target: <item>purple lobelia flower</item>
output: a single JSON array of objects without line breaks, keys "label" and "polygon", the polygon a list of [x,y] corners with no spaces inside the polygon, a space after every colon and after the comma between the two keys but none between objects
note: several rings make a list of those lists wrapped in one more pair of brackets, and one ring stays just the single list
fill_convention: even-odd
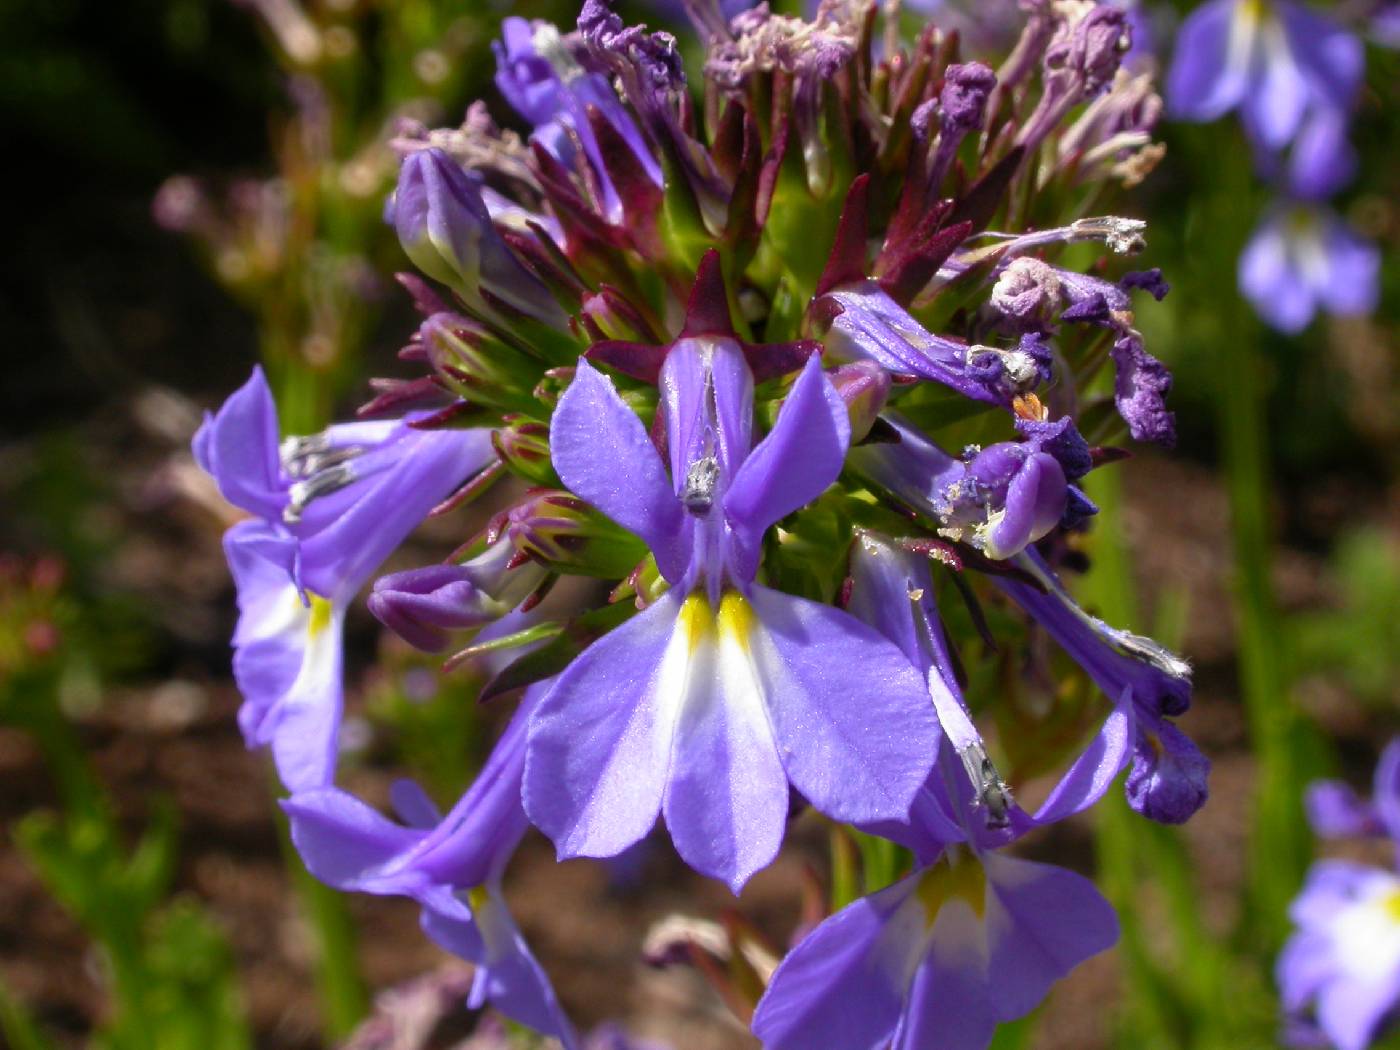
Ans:
[{"label": "purple lobelia flower", "polygon": [[1364,58],[1359,40],[1328,19],[1291,0],[1211,0],[1194,11],[1180,28],[1168,81],[1168,101],[1176,118],[1208,122],[1237,107],[1252,141],[1268,151],[1279,151],[1293,140],[1309,115],[1325,109],[1344,113],[1350,108],[1361,83]]},{"label": "purple lobelia flower", "polygon": [[789,804],[789,782],[819,810],[839,820],[893,819],[903,814],[931,764],[937,725],[917,675],[894,646],[844,612],[755,584],[764,535],[772,524],[820,496],[840,472],[849,433],[847,409],[813,356],[801,370],[768,436],[753,443],[753,374],[737,339],[693,322],[666,353],[659,374],[670,475],[640,420],[607,379],[584,360],[554,413],[550,434],[555,467],[568,489],[646,541],[671,589],[648,609],[590,646],[564,671],[533,717],[525,782],[525,809],[565,856],[613,856],[646,834],[662,810],[679,853],[696,869],[738,887],[773,858],[782,842]]},{"label": "purple lobelia flower", "polygon": [[1375,245],[1359,237],[1331,210],[1319,205],[1296,202],[1278,204],[1263,218],[1240,257],[1238,275],[1240,289],[1262,318],[1275,329],[1290,334],[1302,331],[1321,308],[1334,315],[1365,315],[1374,309],[1379,296],[1380,254]]},{"label": "purple lobelia flower", "polygon": [[995,851],[1038,823],[1056,819],[1094,802],[1112,781],[1124,750],[1121,727],[1116,752],[1080,761],[1043,806],[1041,821],[1029,819],[1015,805],[987,756],[965,710],[931,600],[927,563],[868,533],[858,538],[853,556],[852,610],[884,631],[926,675],[944,730],[937,763],[906,821],[867,827],[912,848],[919,866],[912,876],[844,908],[810,933],[778,967],[755,1014],[752,1028],[767,1050],[836,1046],[858,1050],[981,1050],[990,1043],[997,1024],[1024,1016],[1037,1006],[1055,981],[1117,940],[1117,923],[1111,907],[1086,878],[1062,869],[1003,855]]},{"label": "purple lobelia flower", "polygon": [[223,542],[237,588],[240,617],[234,637],[234,673],[245,700],[238,719],[249,746],[271,745],[282,781],[293,790],[325,785],[333,777],[341,704],[341,628],[348,605],[378,566],[442,499],[494,457],[485,431],[417,431],[403,421],[345,424],[316,435],[279,442],[276,409],[262,371],[258,370],[215,414],[208,416],[194,440],[194,455],[229,502],[257,516],[230,529]]},{"label": "purple lobelia flower", "polygon": [[444,818],[417,785],[405,780],[395,784],[393,801],[403,824],[392,822],[346,792],[333,788],[300,792],[282,804],[290,821],[293,841],[309,870],[325,883],[342,890],[412,898],[421,905],[423,930],[441,947],[473,963],[477,971],[467,1005],[477,1010],[488,1002],[502,1013],[564,1042],[572,1050],[579,1045],[548,980],[510,916],[500,890],[500,879],[528,824],[521,803],[521,779],[526,757],[527,722],[549,685],[543,681],[530,688],[474,783]]},{"label": "purple lobelia flower", "polygon": [[[1285,1014],[1294,1029],[1320,1031],[1328,1044],[1342,1050],[1364,1050],[1389,1029],[1400,1001],[1400,877],[1393,871],[1342,860],[1324,860],[1315,864],[1303,889],[1289,910],[1297,929],[1281,953],[1275,970]],[[1323,836],[1385,834],[1400,848],[1400,741],[1389,743],[1377,768],[1374,799],[1367,805],[1340,784],[1321,782],[1308,789],[1309,815],[1316,831]]]},{"label": "purple lobelia flower", "polygon": [[1036,580],[1034,585],[1009,576],[994,578],[997,585],[1020,606],[1082,667],[1125,719],[1133,742],[1132,765],[1124,788],[1131,807],[1151,819],[1165,823],[1183,823],[1206,802],[1209,759],[1168,719],[1186,712],[1191,698],[1190,665],[1151,640],[1110,626],[1079,609],[1037,552],[1025,551],[1015,564]]},{"label": "purple lobelia flower", "polygon": [[1077,481],[1091,468],[1090,451],[1067,416],[1053,423],[1018,419],[1016,425],[1024,440],[999,442],[983,448],[970,446],[961,458],[949,455],[892,412],[883,418],[899,440],[893,442],[868,444],[852,450],[848,461],[856,471],[909,507],[936,521],[940,534],[969,545],[997,561],[1013,557],[1063,523],[1076,524],[1096,510],[1071,482]]}]

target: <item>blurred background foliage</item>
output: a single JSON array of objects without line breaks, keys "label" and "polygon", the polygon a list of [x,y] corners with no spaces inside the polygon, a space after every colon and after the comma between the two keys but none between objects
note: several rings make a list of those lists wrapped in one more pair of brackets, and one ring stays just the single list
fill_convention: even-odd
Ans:
[{"label": "blurred background foliage", "polygon": [[[369,375],[390,373],[411,314],[389,276],[402,260],[380,212],[395,171],[388,140],[399,118],[455,124],[470,99],[486,97],[503,120],[488,44],[506,13],[571,20],[567,0],[513,4],[434,0],[147,0],[0,0],[0,105],[16,184],[0,283],[6,374],[0,398],[0,806],[0,1041],[21,1050],[60,1045],[166,1048],[329,1045],[352,1030],[371,1006],[368,989],[431,967],[438,960],[408,933],[356,945],[355,928],[412,927],[389,903],[348,906],[310,881],[281,843],[271,782],[236,739],[226,643],[234,611],[217,544],[226,521],[182,454],[201,407],[217,402],[260,359],[269,369],[290,429],[303,432],[354,406]],[[1353,134],[1363,173],[1339,205],[1352,224],[1383,247],[1383,305],[1373,318],[1321,318],[1298,337],[1282,337],[1259,322],[1235,289],[1236,258],[1269,199],[1234,123],[1162,126],[1168,154],[1128,209],[1150,220],[1147,265],[1162,266],[1174,291],[1138,315],[1149,347],[1175,369],[1180,449],[1095,474],[1092,495],[1104,508],[1082,594],[1099,614],[1180,647],[1197,663],[1200,698],[1193,731],[1216,760],[1212,805],[1184,834],[1130,820],[1119,802],[1039,848],[1098,874],[1124,919],[1124,941],[1108,963],[1072,980],[1039,1015],[1000,1034],[997,1047],[1237,1048],[1275,1045],[1277,1026],[1270,970],[1313,847],[1299,810],[1301,787],[1323,773],[1365,783],[1378,749],[1400,725],[1400,339],[1398,53],[1373,47]],[[494,715],[475,706],[469,675],[438,682],[427,663],[379,634],[364,618],[353,628],[351,680],[359,682],[352,776],[412,767],[448,802],[488,746]],[[835,848],[834,894],[857,893],[856,868],[873,884],[892,876],[878,844],[842,842]],[[767,930],[791,931],[795,908],[747,895],[741,905]],[[595,1021],[610,999],[559,972],[564,998]],[[548,901],[534,909],[550,963],[583,965],[549,930]],[[659,904],[624,894],[622,909],[638,928]],[[621,864],[607,876],[607,895],[634,881]]]}]

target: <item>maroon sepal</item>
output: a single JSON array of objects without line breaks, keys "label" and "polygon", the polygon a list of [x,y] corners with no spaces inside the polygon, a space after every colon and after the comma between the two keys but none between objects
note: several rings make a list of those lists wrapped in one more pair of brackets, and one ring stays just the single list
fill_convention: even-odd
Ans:
[{"label": "maroon sepal", "polygon": [[529,233],[512,229],[501,229],[501,235],[520,256],[528,268],[559,298],[580,301],[590,288],[546,230],[537,221],[529,220],[528,225]]},{"label": "maroon sepal", "polygon": [[934,560],[959,572],[963,570],[963,561],[955,544],[947,541],[931,537],[905,537],[897,540],[898,546],[907,551]]},{"label": "maroon sepal", "polygon": [[1115,446],[1093,446],[1089,451],[1092,467],[1095,468],[1127,459],[1132,458],[1133,454],[1130,450]]},{"label": "maroon sepal", "polygon": [[498,460],[491,463],[462,485],[429,512],[429,517],[437,517],[447,514],[473,500],[490,488],[492,484],[505,474],[506,469],[504,464]]},{"label": "maroon sepal", "polygon": [[851,183],[839,220],[832,249],[815,289],[815,296],[819,297],[834,288],[863,281],[869,274],[866,259],[869,201],[869,173],[862,173]]},{"label": "maroon sepal", "polygon": [[770,146],[764,157],[760,168],[757,197],[755,204],[755,218],[761,228],[766,222],[787,148],[791,125],[787,109],[781,109],[776,116]]},{"label": "maroon sepal", "polygon": [[577,191],[569,170],[538,143],[531,146],[536,175],[566,235],[566,251],[570,259],[577,260],[581,254],[606,254],[631,246],[625,230],[608,225]]},{"label": "maroon sepal", "polygon": [[409,293],[417,310],[425,316],[449,311],[449,306],[425,280],[416,274],[408,272],[397,272],[394,277]]},{"label": "maroon sepal", "polygon": [[[801,369],[810,357],[823,351],[821,342],[809,339],[765,344],[752,344],[740,341],[733,326],[718,252],[711,248],[701,260],[688,302],[684,324],[676,340],[707,337],[733,340],[739,344],[756,383]],[[673,343],[662,345],[623,340],[604,340],[591,345],[583,353],[587,359],[599,361],[632,378],[654,385],[658,382],[661,369]]]},{"label": "maroon sepal", "polygon": [[654,230],[655,218],[663,200],[663,190],[655,184],[638,159],[633,149],[596,105],[589,104],[586,111],[588,121],[596,139],[606,172],[623,204],[627,227],[635,232],[639,230]]},{"label": "maroon sepal", "polygon": [[661,368],[669,349],[667,345],[649,344],[617,340],[606,340],[592,344],[586,349],[583,356],[592,361],[599,361],[626,375],[643,382],[654,385],[658,382]]},{"label": "maroon sepal", "polygon": [[747,126],[752,120],[746,107],[737,100],[730,98],[726,104],[715,131],[711,152],[717,171],[730,182],[737,181],[747,148]]},{"label": "maroon sepal", "polygon": [[713,336],[737,338],[730,312],[719,253],[710,248],[701,259],[687,304],[684,323],[678,338]]},{"label": "maroon sepal", "polygon": [[424,430],[431,430],[451,425],[454,421],[473,411],[475,406],[464,400],[459,400],[428,416],[418,419],[409,421],[408,425],[413,429]]},{"label": "maroon sepal", "polygon": [[741,128],[742,148],[730,195],[723,241],[731,250],[747,259],[756,248],[761,235],[761,225],[759,217],[763,156],[760,134],[756,120],[745,109]]},{"label": "maroon sepal", "polygon": [[757,384],[801,369],[810,357],[822,354],[823,346],[819,340],[803,340],[765,344],[755,344],[741,343],[741,349]]},{"label": "maroon sepal", "polygon": [[897,259],[892,260],[879,279],[880,287],[897,302],[907,306],[930,282],[940,267],[972,231],[972,223],[963,221],[939,230],[916,248],[900,251]]},{"label": "maroon sepal", "polygon": [[356,415],[362,418],[380,415],[392,412],[399,415],[411,410],[426,408],[441,408],[444,400],[444,392],[432,375],[410,379],[370,379],[369,386],[377,393],[372,399],[357,409]]},{"label": "maroon sepal", "polygon": [[1019,146],[1014,148],[983,175],[957,200],[950,218],[951,222],[970,222],[972,232],[979,232],[986,228],[996,213],[1012,177],[1019,168],[1024,155],[1024,147]]},{"label": "maroon sepal", "polygon": [[653,327],[651,322],[635,304],[621,292],[610,284],[602,283],[595,294],[584,296],[581,312],[578,316],[584,332],[591,342],[599,343],[616,338],[616,333],[610,335],[602,326],[598,318],[602,316],[634,337],[636,342],[661,343],[662,337]]}]

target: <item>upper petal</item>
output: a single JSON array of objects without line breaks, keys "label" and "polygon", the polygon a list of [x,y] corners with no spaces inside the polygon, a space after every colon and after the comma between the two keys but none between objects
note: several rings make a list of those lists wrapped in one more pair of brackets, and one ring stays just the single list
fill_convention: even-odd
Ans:
[{"label": "upper petal", "polygon": [[1333,21],[1310,10],[1303,4],[1282,1],[1277,6],[1280,21],[1289,43],[1289,49],[1320,103],[1343,111],[1351,106],[1361,85],[1364,73],[1364,50],[1360,39]]},{"label": "upper petal", "polygon": [[814,356],[808,360],[784,402],[772,431],[763,439],[743,463],[724,498],[724,510],[739,542],[734,572],[742,580],[752,579],[756,571],[762,535],[772,524],[815,499],[839,477],[849,439],[849,418],[844,404]]},{"label": "upper petal", "polygon": [[937,719],[922,678],[896,646],[868,626],[838,609],[756,586],[749,595],[759,626],[751,633],[754,665],[763,682],[768,711],[789,780],[818,810],[839,821],[866,822],[903,819],[934,762],[939,736]]},{"label": "upper petal", "polygon": [[1252,138],[1270,150],[1280,150],[1289,143],[1299,128],[1311,97],[1310,86],[1298,64],[1295,53],[1280,23],[1269,16],[1263,16],[1258,34],[1258,46],[1254,54],[1251,73],[1241,107],[1241,117]]},{"label": "upper petal", "polygon": [[662,462],[640,419],[622,400],[610,381],[581,358],[572,383],[561,397],[551,422],[550,441],[552,461],[561,479],[570,490],[623,527],[639,535],[651,549],[664,576],[673,583],[681,580],[689,558],[682,542],[683,510],[673,491]]},{"label": "upper petal", "polygon": [[225,499],[236,506],[268,520],[279,520],[287,498],[287,487],[280,470],[278,417],[271,391],[262,369],[256,366],[248,381],[228,398],[214,415],[206,417],[193,442],[194,455],[200,466],[213,477]]}]

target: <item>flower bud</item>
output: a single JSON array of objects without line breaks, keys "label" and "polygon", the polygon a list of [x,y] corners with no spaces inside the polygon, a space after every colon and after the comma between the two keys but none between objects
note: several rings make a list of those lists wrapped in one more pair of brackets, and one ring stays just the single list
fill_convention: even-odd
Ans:
[{"label": "flower bud", "polygon": [[841,365],[827,373],[833,386],[846,404],[850,421],[850,440],[853,445],[865,438],[885,405],[892,383],[890,376],[876,361],[860,360]]},{"label": "flower bud", "polygon": [[413,341],[426,352],[429,363],[440,379],[455,393],[474,404],[516,412],[536,408],[531,391],[537,379],[539,368],[499,340],[474,321],[457,313],[434,313],[422,323]]},{"label": "flower bud", "polygon": [[414,647],[433,653],[449,646],[448,631],[478,627],[495,620],[520,604],[544,581],[545,569],[528,560],[521,564],[509,539],[493,543],[483,554],[463,564],[440,564],[391,574],[377,579],[367,603],[372,614]]},{"label": "flower bud", "polygon": [[389,214],[406,254],[425,274],[453,288],[469,302],[482,305],[484,292],[536,320],[562,327],[565,315],[541,282],[526,269],[494,227],[478,186],[447,153],[435,147],[409,153],[404,159]]},{"label": "flower bud", "polygon": [[613,524],[581,500],[566,492],[552,489],[535,489],[520,503],[496,516],[488,530],[488,538],[506,535],[516,551],[551,566],[567,567],[570,572],[604,578],[620,578],[630,573],[647,554],[646,547],[637,537]]},{"label": "flower bud", "polygon": [[492,437],[493,445],[501,461],[513,472],[534,483],[544,485],[555,485],[559,483],[550,461],[548,426],[533,420],[516,416],[506,416],[505,421],[507,425],[494,431]]}]

